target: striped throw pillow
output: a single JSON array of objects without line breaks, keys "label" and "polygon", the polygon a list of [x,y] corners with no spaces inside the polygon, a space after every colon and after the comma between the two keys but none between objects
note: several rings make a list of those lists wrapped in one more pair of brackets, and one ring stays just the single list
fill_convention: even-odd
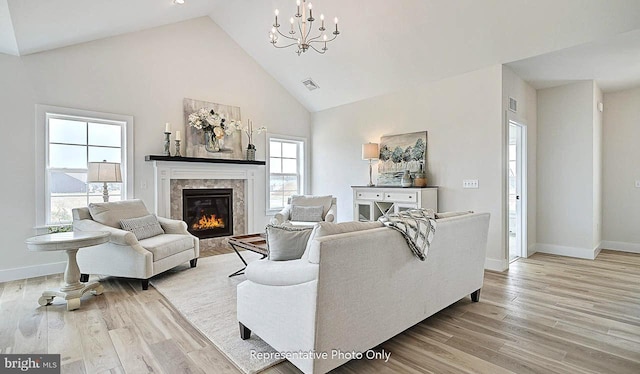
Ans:
[{"label": "striped throw pillow", "polygon": [[138,240],[140,240],[155,236],[160,235],[165,233],[160,225],[158,220],[155,215],[149,215],[141,217],[136,218],[124,219],[120,220],[121,229],[132,232]]}]

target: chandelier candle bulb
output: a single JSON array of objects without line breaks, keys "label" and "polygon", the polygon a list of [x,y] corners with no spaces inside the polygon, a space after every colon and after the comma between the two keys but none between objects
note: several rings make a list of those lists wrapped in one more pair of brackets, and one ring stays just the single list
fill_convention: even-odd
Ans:
[{"label": "chandelier candle bulb", "polygon": [[309,3],[309,7],[308,5],[309,11],[309,16],[308,21],[313,22],[314,20],[313,16],[312,15],[312,3]]},{"label": "chandelier candle bulb", "polygon": [[278,20],[279,11],[277,8],[275,11],[275,20],[274,27],[279,27]]}]

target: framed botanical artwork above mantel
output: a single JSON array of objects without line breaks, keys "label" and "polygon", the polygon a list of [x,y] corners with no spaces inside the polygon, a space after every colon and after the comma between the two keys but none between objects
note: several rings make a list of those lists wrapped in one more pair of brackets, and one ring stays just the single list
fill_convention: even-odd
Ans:
[{"label": "framed botanical artwork above mantel", "polygon": [[426,173],[427,151],[427,131],[421,131],[412,133],[382,136],[380,140],[380,149],[378,165],[378,174],[377,185],[382,186],[399,186],[401,183],[402,175],[406,169],[411,173],[416,173],[422,170]]},{"label": "framed botanical artwork above mantel", "polygon": [[185,149],[186,157],[229,159],[244,159],[241,142],[241,131],[232,131],[221,133],[224,129],[218,131],[217,134],[212,131],[205,131],[190,125],[189,116],[195,113],[209,113],[212,109],[217,116],[224,118],[226,123],[241,120],[240,109],[239,107],[185,98],[183,101],[184,115],[184,121],[186,130],[185,145]]}]

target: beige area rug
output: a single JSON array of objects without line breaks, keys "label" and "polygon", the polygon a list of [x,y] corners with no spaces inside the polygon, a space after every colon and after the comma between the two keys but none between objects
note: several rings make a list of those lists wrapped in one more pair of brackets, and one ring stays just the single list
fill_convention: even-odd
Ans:
[{"label": "beige area rug", "polygon": [[[241,268],[243,264],[235,253],[200,258],[195,269],[187,269],[188,265],[175,268],[151,279],[151,283],[186,319],[190,323],[204,335],[244,373],[256,373],[283,361],[281,360],[259,360],[251,358],[251,351],[262,352],[275,352],[275,350],[254,334],[247,340],[240,340],[238,323],[236,315],[236,286],[247,278],[243,275],[228,278],[228,275]],[[242,255],[249,262],[259,259],[260,255],[243,250]]]}]

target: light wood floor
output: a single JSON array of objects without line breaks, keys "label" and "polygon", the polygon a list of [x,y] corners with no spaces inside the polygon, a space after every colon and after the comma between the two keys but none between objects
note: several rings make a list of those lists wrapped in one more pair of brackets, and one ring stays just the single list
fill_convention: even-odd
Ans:
[{"label": "light wood floor", "polygon": [[[595,261],[584,260],[539,254],[512,263],[509,271],[502,273],[486,272],[480,303],[472,303],[466,298],[377,347],[391,353],[390,361],[352,361],[334,371],[342,373],[393,373],[455,373],[472,372],[495,373],[640,373],[640,255],[603,250]],[[38,307],[37,300],[43,289],[56,287],[62,279],[59,275],[4,283],[0,283],[0,353],[58,353],[62,355],[63,373],[238,373],[235,367],[205,338],[189,325],[162,296],[151,287],[141,292],[139,282],[125,279],[103,278],[106,293],[99,297],[85,296],[81,309],[68,313],[63,303],[57,300],[50,307]],[[290,363],[283,363],[267,371],[271,373],[298,373]]]}]

